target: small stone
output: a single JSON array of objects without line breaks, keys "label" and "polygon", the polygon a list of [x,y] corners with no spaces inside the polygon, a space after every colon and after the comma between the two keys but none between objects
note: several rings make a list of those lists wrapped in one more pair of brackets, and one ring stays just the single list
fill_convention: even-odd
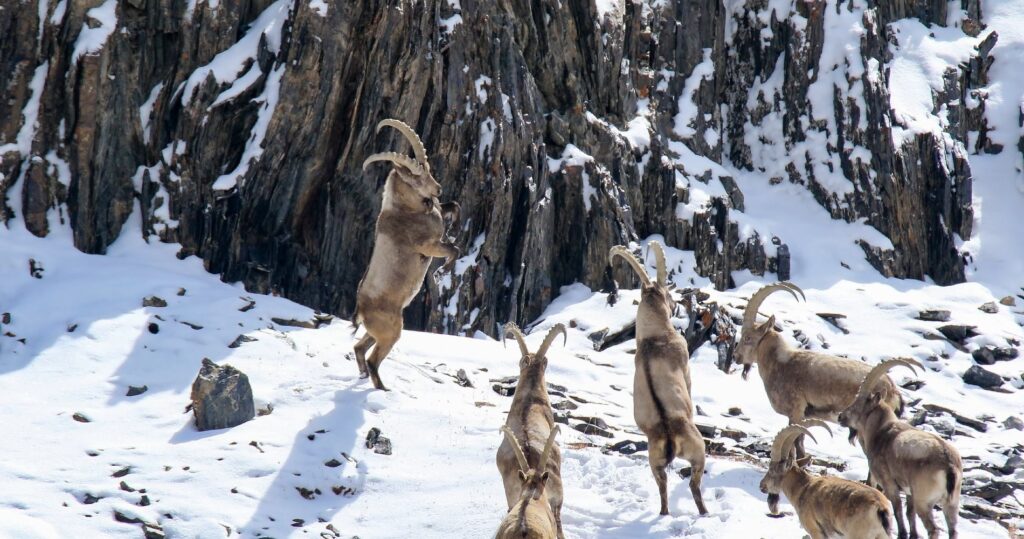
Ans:
[{"label": "small stone", "polygon": [[130,474],[132,470],[130,466],[126,466],[117,470],[110,475],[115,478],[120,478]]},{"label": "small stone", "polygon": [[1006,420],[1002,423],[1005,428],[1008,429],[1020,430],[1024,431],[1024,420],[1016,416],[1008,416]]},{"label": "small stone", "polygon": [[146,523],[143,525],[144,539],[166,539],[166,535],[161,527],[154,524]]},{"label": "small stone", "polygon": [[0,315],[0,324],[10,325],[12,318],[10,313],[9,312],[5,312],[1,314]]},{"label": "small stone", "polygon": [[552,407],[557,410],[574,410],[578,409],[578,405],[570,400],[563,400],[553,404]]},{"label": "small stone", "polygon": [[83,504],[89,505],[97,503],[101,498],[93,495],[90,493],[86,493],[82,501]]},{"label": "small stone", "polygon": [[373,449],[375,453],[385,455],[392,455],[392,445],[390,439],[382,435],[379,428],[373,427],[368,432],[366,438],[366,447]]},{"label": "small stone", "polygon": [[127,515],[118,510],[114,510],[114,518],[119,522],[130,524],[138,524],[143,523],[143,520],[137,517]]},{"label": "small stone", "polygon": [[963,379],[966,383],[988,389],[1002,386],[1003,382],[1000,376],[977,365],[973,365],[963,374]]},{"label": "small stone", "polygon": [[204,358],[199,372],[192,386],[191,398],[196,427],[201,431],[233,427],[255,418],[255,408],[251,387],[245,374],[229,365],[219,366],[207,358]]},{"label": "small stone", "polygon": [[186,293],[186,289],[184,288],[179,288],[176,294],[178,296],[184,296]]},{"label": "small stone", "polygon": [[934,309],[932,310],[926,310],[920,311],[917,318],[920,320],[925,321],[946,322],[950,320],[951,316],[951,312],[948,310]]},{"label": "small stone", "polygon": [[742,415],[742,411],[740,407],[730,407],[727,412],[729,416],[737,416]]},{"label": "small stone", "polygon": [[492,389],[498,394],[506,397],[514,395],[515,391],[515,386],[510,386],[499,384],[493,384]]},{"label": "small stone", "polygon": [[991,314],[997,313],[999,309],[996,303],[991,301],[983,304],[978,308],[980,311]]},{"label": "small stone", "polygon": [[130,385],[127,391],[126,396],[130,397],[140,395],[148,391],[148,385],[138,386],[132,386]]},{"label": "small stone", "polygon": [[617,452],[625,455],[629,455],[641,451],[646,451],[648,448],[648,442],[646,441],[624,440],[606,447],[608,450]]},{"label": "small stone", "polygon": [[75,412],[72,417],[74,420],[83,423],[87,423],[91,422],[91,419],[87,417],[87,416],[80,412]]},{"label": "small stone", "polygon": [[1016,348],[1010,347],[1003,347],[983,346],[983,347],[973,351],[972,356],[976,363],[983,365],[991,365],[998,361],[1008,361],[1016,358],[1019,354]]},{"label": "small stone", "polygon": [[1014,297],[1009,295],[1004,297],[1000,300],[1000,304],[1007,306],[1014,306],[1016,305],[1016,301]]},{"label": "small stone", "polygon": [[148,296],[143,299],[142,306],[145,307],[155,307],[160,308],[167,307],[167,301],[157,296]]},{"label": "small stone", "polygon": [[723,428],[720,433],[722,437],[728,438],[736,441],[740,441],[747,437],[747,434],[741,431],[727,428]]},{"label": "small stone", "polygon": [[230,348],[235,349],[241,346],[242,344],[250,342],[255,342],[257,339],[250,337],[246,335],[240,334],[227,346]]},{"label": "small stone", "polygon": [[151,334],[155,334],[159,333],[159,326],[158,324],[154,322],[155,323],[150,323],[147,328],[148,330]]},{"label": "small stone", "polygon": [[119,486],[120,490],[128,492],[134,492],[137,490],[130,486],[123,480],[119,483]]},{"label": "small stone", "polygon": [[701,423],[696,423],[696,426],[701,435],[707,438],[715,438],[717,434],[718,430],[714,425],[705,424]]},{"label": "small stone", "polygon": [[323,464],[327,467],[334,468],[341,466],[341,462],[336,459],[332,458]]},{"label": "small stone", "polygon": [[574,429],[582,433],[590,435],[595,435],[610,438],[615,436],[609,431],[594,424],[588,423],[579,423],[573,426]]},{"label": "small stone", "polygon": [[471,381],[470,381],[466,372],[464,369],[459,369],[456,374],[456,383],[463,387],[473,388],[474,387]]},{"label": "small stone", "polygon": [[138,501],[138,505],[143,506],[148,506],[152,503],[151,502],[149,498],[148,495],[142,495],[139,502]]},{"label": "small stone", "polygon": [[975,330],[975,326],[972,326],[960,324],[950,324],[938,328],[938,331],[944,335],[949,340],[960,343],[971,337],[977,336],[978,334]]}]

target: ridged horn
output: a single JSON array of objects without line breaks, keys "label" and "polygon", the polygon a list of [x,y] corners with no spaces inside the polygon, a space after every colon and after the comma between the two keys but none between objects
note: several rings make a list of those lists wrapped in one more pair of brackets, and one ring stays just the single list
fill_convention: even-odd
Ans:
[{"label": "ridged horn", "polygon": [[417,176],[422,175],[423,169],[415,160],[406,155],[394,152],[383,152],[369,156],[363,163],[362,168],[365,172],[367,166],[375,162],[386,161],[394,163],[404,167]]},{"label": "ridged horn", "polygon": [[399,131],[410,144],[416,157],[416,161],[420,163],[423,171],[429,172],[429,163],[426,156],[426,150],[420,138],[410,126],[403,122],[395,119],[385,119],[378,123],[376,127],[378,133],[384,126],[391,127]]},{"label": "ridged horn", "polygon": [[872,391],[882,377],[892,368],[896,366],[904,366],[909,368],[916,374],[918,368],[924,369],[923,365],[919,362],[913,359],[907,358],[897,358],[884,361],[873,368],[869,372],[862,383],[854,400],[856,402],[865,397]]},{"label": "ridged horn", "polygon": [[790,293],[798,302],[801,298],[806,299],[802,290],[794,284],[787,282],[780,282],[774,284],[765,286],[755,292],[749,301],[743,315],[743,329],[748,330],[753,327],[759,308],[768,296],[777,291],[785,291]]},{"label": "ridged horn", "polygon": [[555,425],[553,429],[551,430],[544,449],[539,460],[537,472],[542,474],[546,469],[546,465],[553,448],[556,435],[559,433],[559,426]]},{"label": "ridged horn", "polygon": [[535,357],[540,358],[546,357],[547,352],[550,346],[558,335],[560,333],[563,337],[563,347],[567,341],[567,333],[564,325],[560,323],[555,325],[550,329],[541,345],[536,352]]},{"label": "ridged horn", "polygon": [[652,285],[650,278],[645,269],[632,253],[624,246],[618,245],[612,247],[609,252],[609,264],[613,266],[616,255],[623,258],[627,262],[642,281],[643,286],[648,287]]},{"label": "ridged horn", "polygon": [[649,244],[650,250],[654,252],[655,257],[657,282],[663,286],[667,286],[667,275],[665,255],[662,245],[657,241],[651,241]]},{"label": "ridged horn", "polygon": [[511,445],[516,459],[519,464],[520,470],[524,473],[528,472],[529,468],[529,465],[520,445],[516,437],[511,429],[507,425],[503,425],[501,429]]},{"label": "ridged horn", "polygon": [[515,338],[519,346],[521,352],[521,356],[525,357],[530,353],[526,344],[525,339],[519,327],[513,322],[508,322],[505,326],[504,330],[503,343],[504,341],[504,337],[511,335]]},{"label": "ridged horn", "polygon": [[777,435],[773,443],[771,451],[771,460],[774,462],[780,461],[788,455],[792,448],[792,444],[798,436],[806,434],[813,440],[817,442],[813,435],[806,427],[801,424],[793,424],[782,429]]}]

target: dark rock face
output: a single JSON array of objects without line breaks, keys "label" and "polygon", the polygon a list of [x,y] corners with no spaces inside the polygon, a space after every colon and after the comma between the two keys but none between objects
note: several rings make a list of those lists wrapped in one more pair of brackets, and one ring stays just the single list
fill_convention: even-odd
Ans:
[{"label": "dark rock face", "polygon": [[234,427],[255,417],[255,408],[250,384],[246,375],[229,365],[219,366],[204,357],[202,366],[192,386],[191,398],[196,427],[201,431]]},{"label": "dark rock face", "polygon": [[978,386],[986,389],[999,387],[1003,385],[1003,381],[999,375],[992,372],[977,365],[973,365],[963,374],[963,379],[966,383]]},{"label": "dark rock face", "polygon": [[[998,151],[985,138],[983,97],[971,93],[985,84],[992,37],[959,72],[950,72],[936,101],[948,110],[949,133],[894,137],[886,77],[851,74],[830,87],[817,87],[827,19],[849,12],[847,4],[797,2],[796,15],[769,13],[767,0],[726,8],[721,1],[623,2],[622,11],[599,15],[593,2],[437,0],[414,2],[356,0],[329,4],[325,11],[295,0],[198,3],[190,13],[185,2],[93,0],[67,3],[28,1],[0,12],[0,126],[0,221],[19,216],[36,235],[70,224],[77,248],[100,254],[122,233],[154,235],[182,244],[182,256],[199,255],[209,269],[254,291],[277,293],[323,311],[351,316],[357,287],[371,252],[385,166],[364,174],[359,167],[367,155],[395,145],[394,135],[374,135],[374,124],[387,116],[404,120],[421,133],[445,198],[461,202],[464,222],[456,240],[471,264],[437,285],[431,278],[406,313],[407,327],[455,332],[481,330],[494,335],[499,323],[536,318],[562,286],[578,280],[595,289],[605,287],[608,247],[658,233],[672,246],[695,251],[696,271],[726,289],[739,268],[789,278],[792,244],[741,229],[734,214],[746,207],[743,186],[718,165],[726,161],[772,180],[804,185],[836,219],[866,220],[890,238],[893,248],[863,244],[867,256],[884,274],[956,282],[965,278],[956,239],[971,236],[971,177],[967,151]],[[948,4],[941,0],[876,2],[862,14],[861,63],[886,62],[892,40],[886,23],[904,16],[946,25]],[[776,122],[785,157],[777,177],[746,139],[746,126],[765,127]],[[821,166],[840,172],[850,185],[840,190],[821,177]],[[821,90],[833,98],[832,110],[810,110]],[[122,230],[134,208],[142,208],[141,229]],[[699,201],[694,194],[713,184],[726,194]],[[964,9],[977,28],[979,2],[964,0]],[[863,108],[848,92],[851,85],[863,89]],[[966,148],[967,132],[979,132],[975,148]],[[38,122],[25,124],[26,111],[38,112]],[[816,144],[825,155],[804,151]],[[574,147],[588,158],[572,159]],[[615,276],[630,283],[626,269]]]}]

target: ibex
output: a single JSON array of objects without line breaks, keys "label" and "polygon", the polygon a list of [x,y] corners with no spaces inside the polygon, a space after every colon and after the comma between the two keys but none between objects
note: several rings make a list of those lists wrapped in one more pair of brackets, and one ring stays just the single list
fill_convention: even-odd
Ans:
[{"label": "ibex", "polygon": [[771,459],[769,469],[760,483],[761,492],[768,494],[769,507],[772,514],[778,514],[779,492],[784,493],[794,507],[802,527],[806,530],[812,539],[824,539],[830,537],[844,537],[862,539],[890,539],[890,503],[878,490],[861,483],[840,478],[811,475],[805,468],[811,457],[795,460],[792,453],[795,441],[805,434],[816,441],[807,427],[820,426],[832,433],[827,424],[819,420],[811,419],[798,424],[787,426],[778,433],[771,448]]},{"label": "ibex", "polygon": [[[787,417],[790,424],[799,424],[805,417],[835,422],[839,413],[853,401],[861,382],[871,367],[859,361],[806,350],[793,350],[779,332],[775,331],[775,317],[771,316],[763,324],[755,324],[758,310],[767,297],[777,291],[787,291],[798,300],[805,295],[800,288],[790,282],[782,282],[760,288],[751,298],[744,312],[741,338],[735,350],[736,360],[743,365],[742,375],[745,380],[755,361],[771,406],[778,413]],[[886,376],[880,388],[884,400],[902,415],[903,403],[902,398],[895,384]],[[796,440],[795,446],[798,459],[805,455],[802,436]]]},{"label": "ibex", "polygon": [[621,257],[631,266],[641,280],[641,299],[637,310],[634,391],[634,419],[649,441],[649,462],[658,487],[661,501],[660,515],[669,515],[666,469],[676,456],[680,456],[691,463],[690,489],[699,513],[707,514],[700,488],[705,462],[705,445],[701,435],[692,421],[693,409],[686,342],[672,324],[671,319],[675,311],[675,303],[668,288],[664,254],[660,243],[651,241],[650,246],[656,257],[657,281],[653,283],[641,263],[623,246],[611,247],[608,263],[613,264],[615,257]]},{"label": "ibex", "polygon": [[[440,184],[432,177],[424,146],[414,131],[402,121],[387,119],[377,125],[377,131],[386,126],[394,128],[405,137],[412,147],[416,159],[400,153],[388,152],[373,154],[364,161],[363,169],[378,161],[389,161],[393,166],[385,182],[381,211],[376,222],[375,242],[370,262],[358,288],[356,308],[353,323],[357,331],[360,324],[365,325],[366,334],[353,346],[361,376],[369,376],[376,389],[387,390],[379,376],[379,367],[400,336],[403,326],[403,311],[420,289],[432,257],[446,257],[446,270],[451,268],[460,251],[445,238],[445,216],[454,215],[453,221],[459,221],[459,206],[455,202],[439,204]],[[366,353],[372,345],[373,349],[368,359]]]},{"label": "ibex", "polygon": [[543,441],[552,438],[556,428],[545,379],[548,349],[559,334],[567,338],[565,326],[558,323],[550,329],[536,353],[530,354],[522,333],[516,325],[510,322],[505,327],[505,334],[514,336],[521,351],[520,375],[505,425],[515,437],[506,439],[498,448],[496,462],[502,477],[508,505],[511,511],[522,500],[523,492],[530,487],[520,476],[520,472],[531,468],[543,473],[547,485],[545,497],[553,516],[558,537],[562,538],[561,509],[563,492],[560,472],[561,460],[559,448]]},{"label": "ibex", "polygon": [[890,368],[900,365],[913,369],[924,367],[915,360],[903,358],[881,362],[866,375],[853,403],[838,416],[840,424],[851,429],[867,456],[871,481],[880,487],[893,506],[900,539],[906,538],[907,534],[903,519],[900,491],[908,493],[906,515],[909,522],[911,539],[917,537],[914,514],[921,518],[927,531],[929,539],[936,539],[939,533],[932,516],[932,508],[938,504],[944,513],[950,539],[957,537],[956,529],[962,479],[962,463],[959,453],[953,445],[934,434],[916,429],[907,423],[898,420],[890,404],[886,402],[877,384]]},{"label": "ibex", "polygon": [[513,431],[506,425],[502,427],[506,442],[511,448],[517,460],[518,469],[513,478],[508,478],[502,470],[503,478],[507,484],[510,479],[520,484],[520,493],[517,500],[511,507],[500,525],[496,534],[496,539],[554,539],[561,536],[560,528],[548,497],[547,483],[553,477],[546,467],[552,451],[558,449],[554,442],[559,429],[555,428],[551,429],[537,463],[537,467],[531,467]]}]

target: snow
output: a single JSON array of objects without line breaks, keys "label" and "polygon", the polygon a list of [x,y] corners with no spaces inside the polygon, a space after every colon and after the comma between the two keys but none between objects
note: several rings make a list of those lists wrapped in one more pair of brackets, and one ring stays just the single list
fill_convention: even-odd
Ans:
[{"label": "snow", "polygon": [[[289,15],[289,2],[285,0],[277,0],[263,11],[250,26],[245,35],[231,47],[216,55],[210,63],[193,71],[185,83],[181,99],[182,106],[188,106],[199,86],[212,76],[218,84],[234,83],[248,62],[255,62],[261,37],[265,36],[268,51],[275,53],[279,51],[283,26]],[[238,88],[238,92],[245,88]]]},{"label": "snow", "polygon": [[71,175],[69,163],[57,155],[56,151],[52,150],[47,153],[45,159],[51,165],[56,173],[56,177],[58,182],[65,187],[69,187],[71,182]]},{"label": "snow", "polygon": [[67,0],[60,0],[56,5],[50,19],[51,23],[56,25],[62,23],[65,15],[66,14]]},{"label": "snow", "polygon": [[321,17],[326,17],[328,10],[328,4],[323,0],[310,0],[309,7]]},{"label": "snow", "polygon": [[711,49],[706,47],[703,51],[703,61],[696,65],[687,79],[679,99],[678,107],[679,111],[674,118],[675,125],[674,132],[685,139],[695,136],[696,131],[690,123],[696,120],[699,108],[693,100],[703,81],[712,79],[714,72],[714,64],[711,58]]},{"label": "snow", "polygon": [[46,80],[46,76],[49,66],[48,61],[38,66],[35,70],[31,81],[28,86],[31,93],[22,111],[22,123],[14,142],[10,143],[0,144],[0,161],[1,163],[3,154],[16,151],[23,157],[30,155],[38,124],[39,107]]},{"label": "snow", "polygon": [[[492,392],[489,380],[518,373],[516,348],[489,339],[456,337],[405,331],[381,372],[394,391],[374,392],[347,355],[354,341],[349,323],[339,320],[318,330],[279,326],[271,318],[309,319],[313,311],[280,298],[249,293],[206,273],[198,259],[176,260],[177,245],[147,243],[132,234],[121,237],[103,257],[72,250],[66,234],[40,239],[15,226],[0,233],[6,256],[0,263],[0,302],[13,318],[3,329],[16,337],[0,337],[0,389],[6,397],[0,421],[19,436],[11,441],[0,464],[0,534],[12,537],[56,537],[55,529],[90,537],[138,537],[139,526],[115,521],[114,510],[162,526],[169,537],[319,536],[329,523],[348,537],[482,537],[491,535],[506,511],[501,482],[493,461],[509,399]],[[920,307],[951,308],[956,322],[975,324],[987,335],[1023,337],[1011,308],[987,315],[975,307],[992,296],[976,282],[944,288],[915,281],[877,280],[873,282],[836,281],[823,288],[806,286],[807,304],[781,296],[770,298],[762,310],[776,314],[787,338],[798,327],[821,349],[820,334],[833,351],[874,360],[898,354],[926,359],[925,387],[913,395],[972,415],[991,414],[997,422],[1019,409],[1019,396],[967,389],[958,376],[970,356],[919,334],[937,325],[913,319]],[[764,465],[712,455],[702,489],[712,515],[698,518],[685,482],[670,473],[670,517],[657,516],[657,492],[644,455],[605,454],[597,447],[613,441],[562,428],[564,499],[563,516],[567,537],[692,537],[801,536],[796,518],[770,519],[758,485]],[[586,335],[597,329],[622,327],[633,318],[638,290],[622,290],[620,302],[610,308],[605,295],[578,284],[566,287],[532,327],[526,340],[535,348],[551,324],[575,322],[566,347],[553,347],[547,378],[585,400],[576,413],[606,418],[617,439],[642,439],[633,424],[630,391],[633,373],[632,341],[596,353]],[[717,371],[714,351],[705,347],[693,353],[694,398],[711,423],[769,439],[786,421],[770,409],[756,374],[748,381]],[[202,357],[236,366],[249,376],[258,408],[274,411],[232,429],[198,433],[183,410]],[[1017,444],[1019,433],[993,425],[985,435],[955,437],[962,453],[999,463],[994,447]],[[861,479],[867,471],[864,457],[840,435],[807,448],[851,463],[843,477]],[[1006,532],[996,523],[961,521],[961,537],[1004,538]],[[692,254],[668,249],[669,265],[681,285],[692,275]],[[393,443],[394,455],[378,455],[362,444],[369,428],[378,427]],[[731,293],[708,292],[728,309],[737,306],[761,283],[749,282]],[[841,334],[813,313],[843,311],[849,335]],[[168,301],[167,308],[141,307],[141,299],[153,294]],[[25,268],[32,257],[45,267],[42,279],[31,278]],[[463,368],[475,387],[457,387],[451,377]],[[241,333],[257,340],[233,349],[227,346]],[[124,396],[129,385],[149,387],[139,397]],[[726,416],[733,405],[743,409],[743,417]],[[71,419],[75,412],[88,417],[88,424]],[[297,488],[310,489],[312,500],[301,496]],[[254,309],[238,311],[252,299]],[[85,505],[87,495],[100,499]]]},{"label": "snow", "polygon": [[270,122],[279,99],[281,79],[285,71],[285,64],[273,69],[267,78],[265,88],[262,94],[252,101],[261,103],[256,122],[253,127],[242,156],[236,167],[231,171],[218,177],[212,186],[214,190],[225,191],[236,187],[239,180],[245,176],[252,162],[260,157],[263,152],[263,144]]},{"label": "snow", "polygon": [[446,0],[453,12],[451,16],[441,20],[439,25],[443,33],[450,34],[453,32],[458,25],[462,24],[463,20],[461,13],[461,5],[460,0]]},{"label": "snow", "polygon": [[73,66],[84,55],[97,53],[105,44],[110,35],[117,29],[117,0],[106,0],[104,3],[87,11],[86,17],[95,21],[100,25],[94,28],[90,26],[88,22],[84,22],[74,46],[71,61]]},{"label": "snow", "polygon": [[139,107],[139,114],[141,125],[141,130],[144,143],[148,144],[150,140],[150,133],[149,129],[150,125],[152,111],[156,101],[164,87],[164,83],[160,82],[152,88],[145,102]]}]

